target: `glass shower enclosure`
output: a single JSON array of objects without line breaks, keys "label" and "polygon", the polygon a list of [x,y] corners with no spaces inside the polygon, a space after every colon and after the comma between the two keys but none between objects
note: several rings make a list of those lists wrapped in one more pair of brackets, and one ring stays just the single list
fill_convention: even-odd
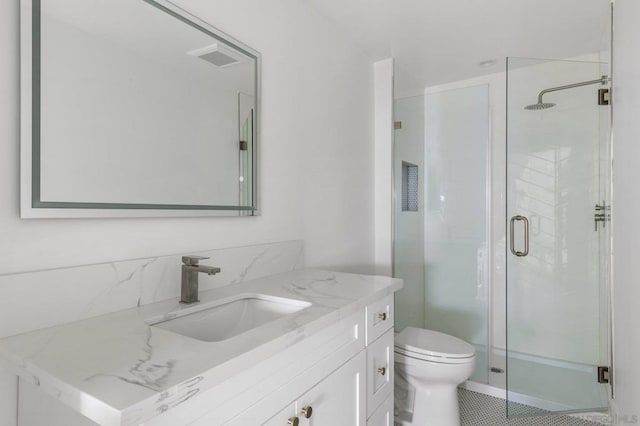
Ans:
[{"label": "glass shower enclosure", "polygon": [[608,67],[605,63],[512,58],[507,60],[507,94],[506,221],[507,249],[506,257],[507,411],[510,416],[603,410],[608,407],[609,386],[598,381],[598,366],[609,367],[609,312],[611,169],[609,108],[607,104]]},{"label": "glass shower enclosure", "polygon": [[473,344],[476,351],[476,369],[467,388],[506,395],[508,417],[607,409],[610,386],[599,381],[610,364],[610,331],[611,190],[610,109],[607,104],[608,64],[597,62],[508,58],[506,71],[483,79],[430,88],[422,95],[395,100],[395,220],[394,275],[404,279],[405,288],[396,294],[396,330],[412,325],[446,333]]}]

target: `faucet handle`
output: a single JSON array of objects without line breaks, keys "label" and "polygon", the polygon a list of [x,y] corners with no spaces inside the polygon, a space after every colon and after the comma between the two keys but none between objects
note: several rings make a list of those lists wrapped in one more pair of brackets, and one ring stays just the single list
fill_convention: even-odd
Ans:
[{"label": "faucet handle", "polygon": [[200,260],[203,260],[208,259],[210,258],[205,256],[191,255],[185,255],[187,256],[182,256],[182,261],[185,265],[192,266],[196,266],[198,265]]}]

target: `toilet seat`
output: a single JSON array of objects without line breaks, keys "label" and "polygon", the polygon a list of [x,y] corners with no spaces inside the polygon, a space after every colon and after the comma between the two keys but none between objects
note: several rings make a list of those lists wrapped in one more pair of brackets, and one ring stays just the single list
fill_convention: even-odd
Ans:
[{"label": "toilet seat", "polygon": [[412,327],[407,327],[395,337],[395,352],[416,359],[434,362],[452,364],[459,364],[473,362],[475,355],[475,350],[473,346],[462,340],[446,334],[430,330]]}]

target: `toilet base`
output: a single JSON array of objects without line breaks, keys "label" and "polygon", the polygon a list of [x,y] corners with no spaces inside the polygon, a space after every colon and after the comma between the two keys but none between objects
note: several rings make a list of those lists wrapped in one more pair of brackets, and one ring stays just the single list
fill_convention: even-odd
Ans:
[{"label": "toilet base", "polygon": [[406,424],[413,426],[460,426],[460,419],[457,386],[445,385],[440,386],[434,386],[427,389],[417,390],[415,397],[415,404],[411,423]]},{"label": "toilet base", "polygon": [[433,389],[423,392],[416,392],[412,416],[403,415],[395,418],[395,425],[400,426],[460,426],[460,420],[458,400],[457,387],[450,387]]},{"label": "toilet base", "polygon": [[[460,418],[457,387],[473,370],[475,363],[450,365],[427,363],[399,356],[396,364],[395,377],[395,398],[396,424],[403,426],[460,426]],[[459,375],[452,374],[457,371]]]}]

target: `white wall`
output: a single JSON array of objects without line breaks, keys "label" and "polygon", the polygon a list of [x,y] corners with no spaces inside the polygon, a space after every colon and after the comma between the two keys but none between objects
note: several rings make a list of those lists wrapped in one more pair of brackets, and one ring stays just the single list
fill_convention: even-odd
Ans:
[{"label": "white wall", "polygon": [[640,335],[640,319],[638,307],[640,303],[640,290],[638,260],[640,249],[640,238],[637,222],[640,212],[640,194],[638,161],[640,156],[640,3],[636,0],[616,0],[614,8],[613,88],[613,150],[614,166],[613,199],[614,307],[614,375],[615,399],[612,404],[613,412],[619,416],[637,416],[635,424],[640,418]]},{"label": "white wall", "polygon": [[20,220],[18,213],[18,77],[18,1],[0,3],[0,50],[4,57],[0,64],[0,171],[3,184],[0,188],[0,274],[41,269],[282,240],[305,239],[309,265],[370,272],[373,262],[373,72],[371,62],[347,41],[339,37],[327,21],[306,6],[294,0],[280,0],[267,3],[256,0],[184,0],[179,3],[220,29],[245,42],[263,54],[263,84],[261,164],[261,216],[254,218],[131,219],[103,220]]},{"label": "white wall", "polygon": [[[368,273],[373,271],[374,257],[373,230],[373,69],[371,61],[333,29],[330,24],[307,6],[296,0],[184,0],[177,2],[213,25],[262,53],[263,61],[261,167],[261,216],[248,218],[193,218],[58,220],[20,220],[19,215],[19,35],[18,0],[0,3],[0,119],[0,274],[197,251],[267,242],[301,239],[305,241],[307,266]],[[0,381],[3,403],[12,399],[16,382],[11,378]],[[14,425],[14,411],[1,406],[0,425]]]},{"label": "white wall", "polygon": [[393,160],[394,152],[393,107],[394,63],[393,59],[386,59],[374,63],[374,83],[375,97],[374,101],[375,137],[375,150],[374,159],[375,211],[374,215],[375,225],[375,256],[376,274],[392,276],[393,264],[393,224],[394,220],[393,213]]}]

